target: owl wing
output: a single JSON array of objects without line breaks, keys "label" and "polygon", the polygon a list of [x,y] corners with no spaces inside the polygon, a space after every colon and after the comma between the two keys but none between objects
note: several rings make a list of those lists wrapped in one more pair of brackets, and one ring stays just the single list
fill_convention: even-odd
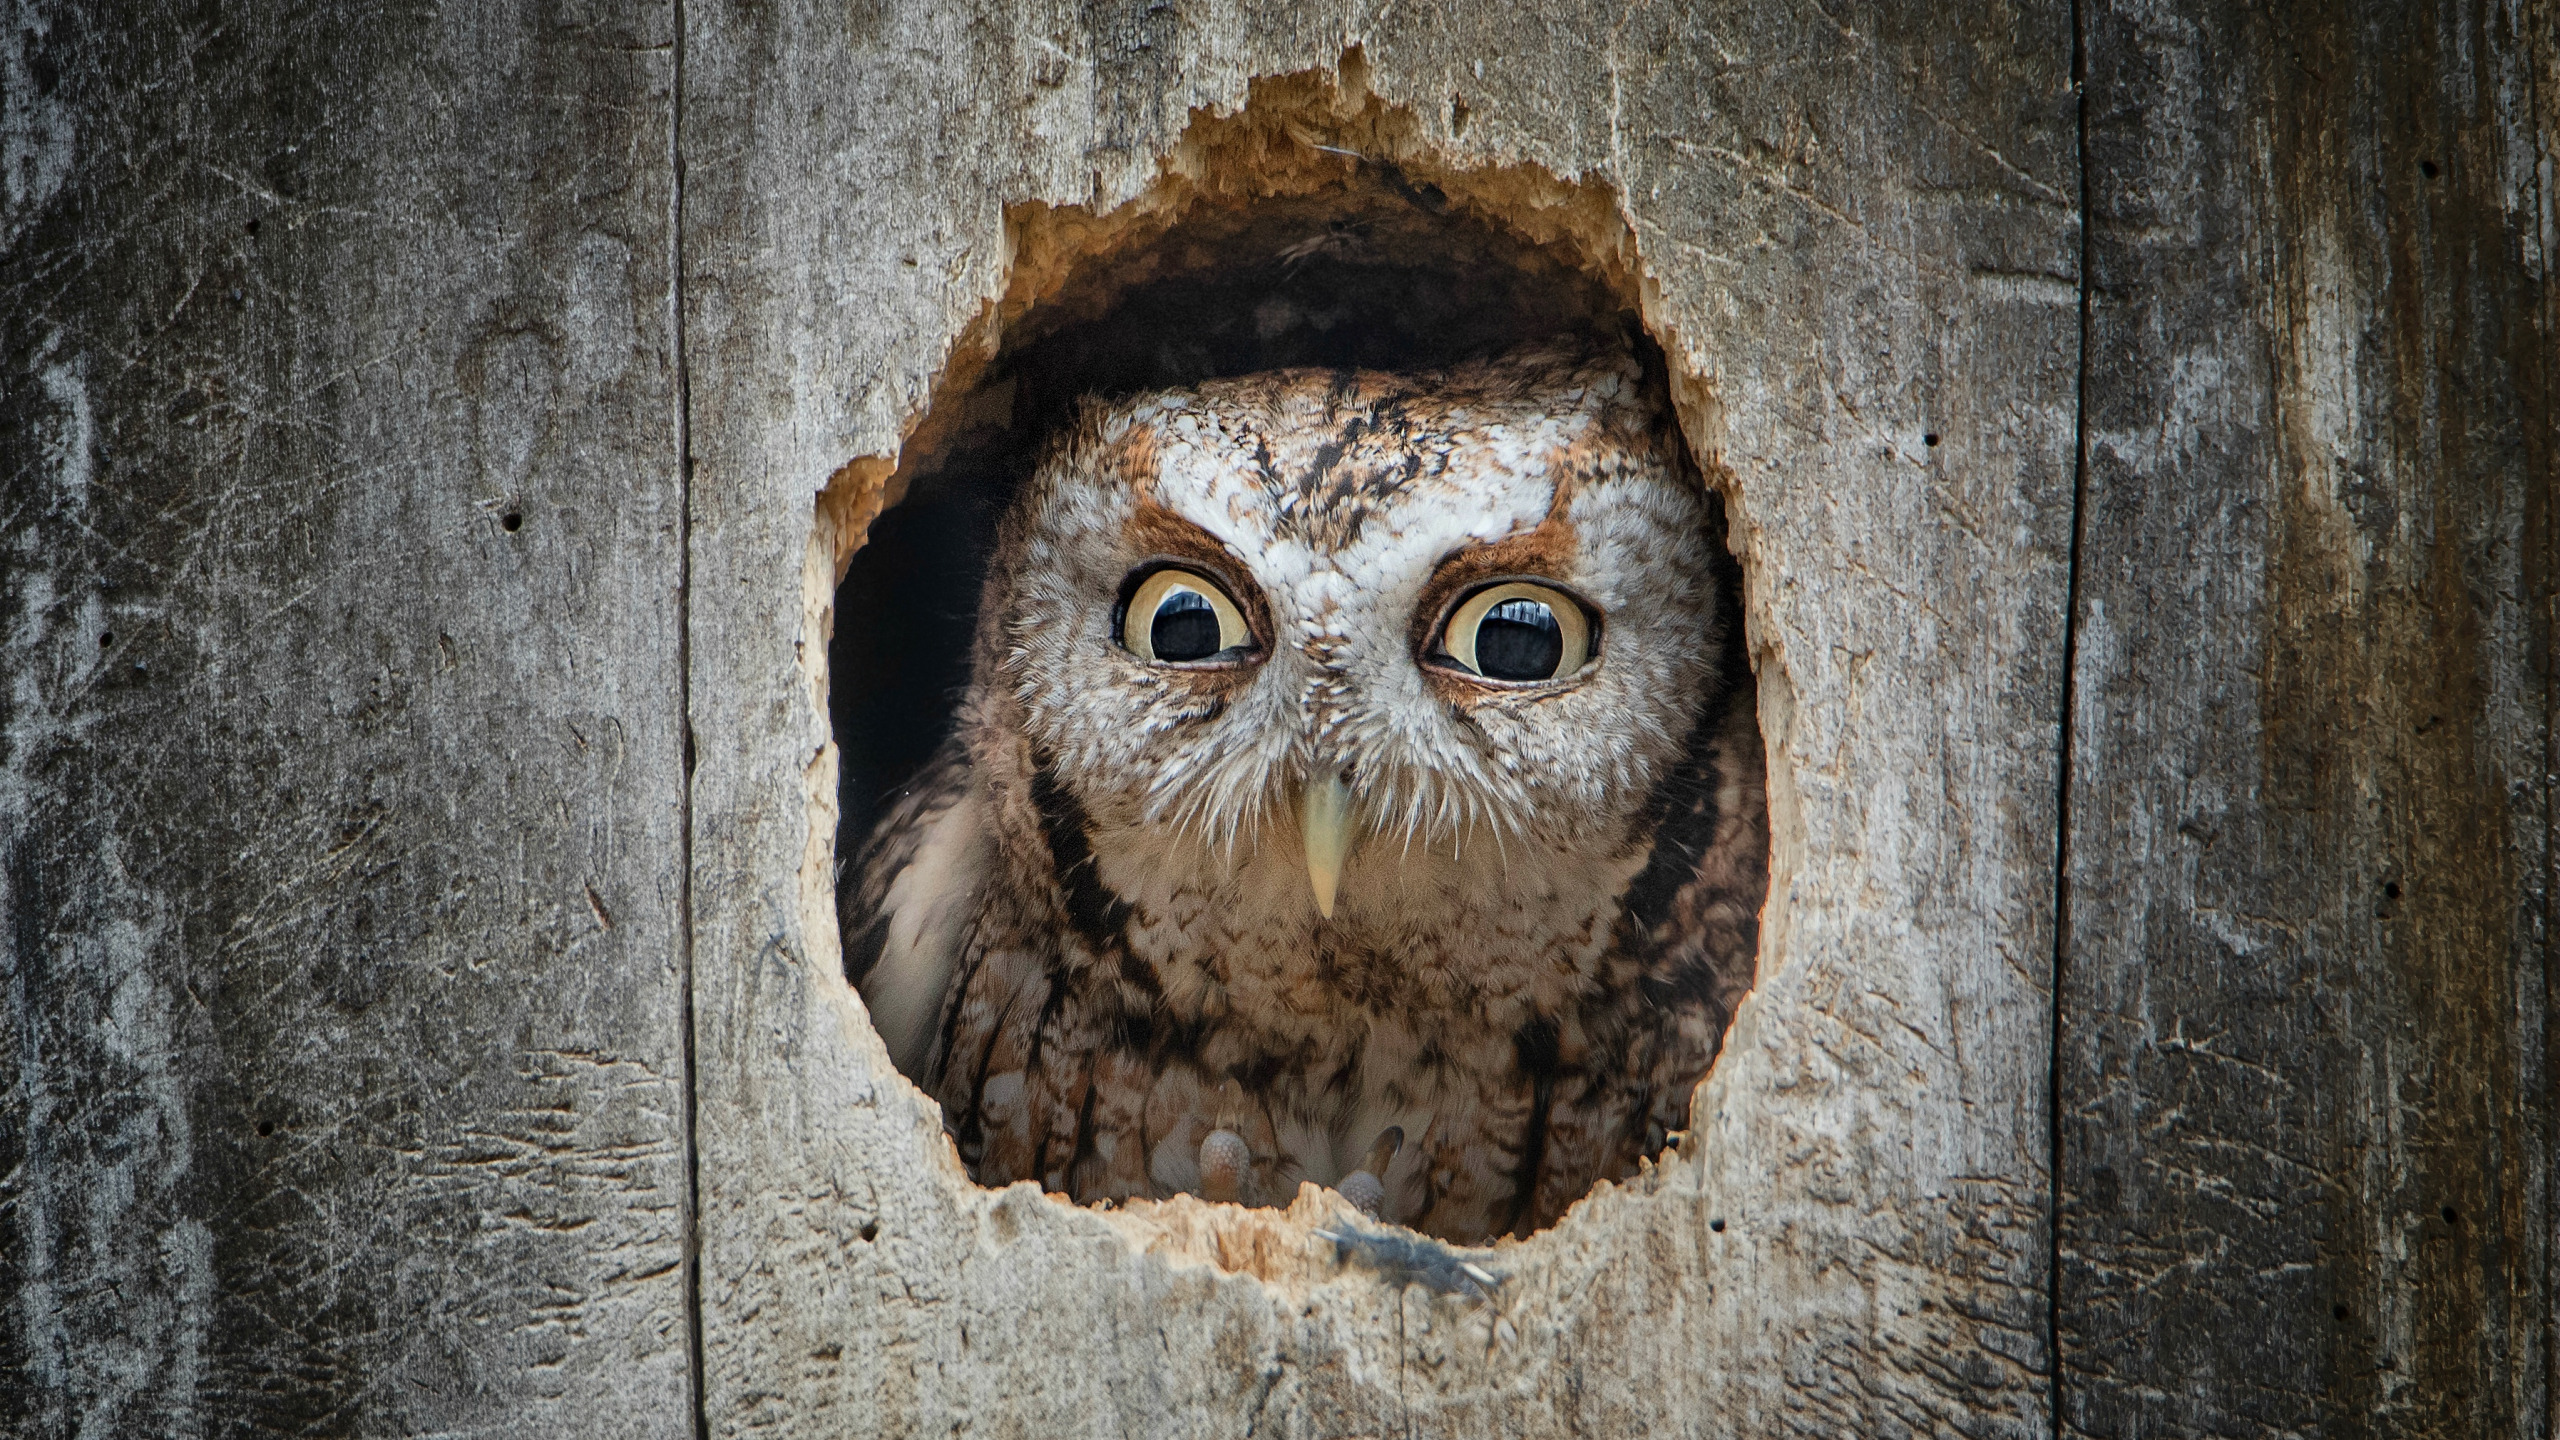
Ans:
[{"label": "owl wing", "polygon": [[1128,1101],[1145,1098],[1150,1077],[1130,1074],[1133,1057],[1113,1050],[1108,1032],[1111,1010],[1091,1005],[1068,973],[1092,956],[1061,951],[1069,928],[1046,828],[1082,832],[1081,814],[1002,816],[1002,805],[1026,806],[1041,785],[1004,784],[1005,758],[984,764],[967,745],[968,723],[902,790],[837,883],[846,977],[858,988],[898,1070],[942,1103],[946,1125],[963,1161],[984,1184],[1037,1178],[1050,1190],[1066,1189],[1072,1169],[1101,1194],[1148,1194],[1143,1140],[1094,1145],[1097,1117],[1121,1131],[1136,1128]]},{"label": "owl wing", "polygon": [[1550,1224],[1599,1180],[1623,1178],[1688,1125],[1691,1096],[1717,1054],[1736,1008],[1753,983],[1767,878],[1768,838],[1764,749],[1757,725],[1756,689],[1744,673],[1712,720],[1701,724],[1681,765],[1659,793],[1652,856],[1625,896],[1611,981],[1568,1029],[1585,1059],[1541,1080],[1543,1132],[1521,1234]]},{"label": "owl wing", "polygon": [[1642,991],[1666,1021],[1652,1030],[1652,1043],[1639,1051],[1636,1078],[1645,1085],[1648,1103],[1643,1149],[1652,1154],[1672,1132],[1687,1129],[1691,1094],[1715,1057],[1736,1010],[1755,979],[1762,909],[1766,898],[1769,846],[1765,748],[1757,723],[1756,688],[1747,681],[1737,686],[1721,718],[1696,749],[1699,784],[1681,797],[1681,810],[1664,825],[1663,836],[1679,859],[1680,882],[1661,906],[1630,906],[1629,917],[1644,927],[1641,941],[1630,947],[1643,959]]},{"label": "owl wing", "polygon": [[895,1065],[911,1077],[925,1075],[953,976],[976,925],[983,892],[995,863],[995,839],[965,746],[958,737],[945,742],[922,772],[903,789],[837,884],[846,978],[858,988]]}]

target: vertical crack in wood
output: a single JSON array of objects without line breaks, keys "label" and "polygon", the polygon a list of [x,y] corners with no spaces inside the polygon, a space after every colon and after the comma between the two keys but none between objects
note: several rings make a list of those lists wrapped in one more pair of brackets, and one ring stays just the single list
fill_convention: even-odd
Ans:
[{"label": "vertical crack in wood", "polygon": [[2050,1002],[2047,1107],[2047,1295],[2048,1433],[2059,1437],[2068,1429],[2062,1330],[2062,1231],[2064,1038],[2065,1032],[2064,980],[2070,941],[2071,796],[2074,765],[2077,647],[2089,453],[2090,366],[2094,284],[2089,141],[2087,0],[2072,0],[2070,71],[2073,85],[2079,240],[2078,352],[2076,367],[2071,521],[2066,565],[2057,749],[2052,952],[2049,979]]},{"label": "vertical crack in wood", "polygon": [[[2526,520],[2528,595],[2538,594],[2544,692],[2542,820],[2545,839],[2541,947],[2544,1013],[2532,1062],[2539,1067],[2542,1091],[2553,1098],[2543,1118],[2544,1223],[2549,1233],[2541,1259],[2540,1289],[2543,1294],[2541,1404],[2545,1436],[2560,1436],[2560,1304],[2549,1303],[2560,1266],[2560,1065],[2555,1064],[2552,1017],[2560,1016],[2560,502],[2560,432],[2560,365],[2543,365],[2544,485],[2526,484]],[[2560,97],[2544,93],[2545,82],[2560,78],[2560,24],[2560,6],[2547,3],[2525,9],[2547,23],[2526,26],[2529,123],[2534,135],[2537,242],[2544,356],[2560,348],[2560,282],[2552,273],[2560,254],[2560,194],[2554,194],[2555,166],[2560,166]]]},{"label": "vertical crack in wood", "polygon": [[697,1440],[709,1437],[700,1256],[700,1202],[694,917],[693,780],[697,757],[693,738],[691,648],[692,513],[689,370],[684,293],[684,185],[683,134],[686,22],[683,0],[668,0],[671,32],[667,161],[670,181],[668,217],[668,319],[672,368],[672,429],[677,499],[676,659],[680,729],[678,934],[681,1125],[684,1188],[681,1200],[681,1301],[684,1312],[692,1429]]}]

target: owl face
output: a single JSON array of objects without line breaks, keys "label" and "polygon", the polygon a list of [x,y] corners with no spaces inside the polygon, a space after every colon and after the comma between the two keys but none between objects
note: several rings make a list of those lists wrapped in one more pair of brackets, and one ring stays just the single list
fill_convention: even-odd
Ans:
[{"label": "owl face", "polygon": [[1341,893],[1373,907],[1396,904],[1398,872],[1427,865],[1441,890],[1496,889],[1525,865],[1610,846],[1628,833],[1695,722],[1724,624],[1709,567],[1710,515],[1631,359],[1527,355],[1434,375],[1279,371],[1096,407],[1041,466],[1011,520],[1019,566],[990,588],[1002,616],[997,661],[1035,751],[1102,834],[1119,835],[1174,869],[1302,859],[1306,877],[1288,903],[1330,917]]}]

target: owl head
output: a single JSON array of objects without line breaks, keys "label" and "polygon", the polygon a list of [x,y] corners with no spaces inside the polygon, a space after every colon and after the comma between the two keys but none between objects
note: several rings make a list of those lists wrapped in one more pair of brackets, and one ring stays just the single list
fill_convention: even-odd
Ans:
[{"label": "owl head", "polygon": [[1633,356],[1540,349],[1432,374],[1286,370],[1091,404],[1043,460],[1011,513],[981,632],[981,688],[1014,712],[1041,769],[1073,795],[1112,862],[1178,872],[1259,873],[1314,925],[1413,913],[1424,868],[1437,904],[1491,897],[1564,856],[1607,852],[1643,826],[1648,793],[1677,759],[1707,700],[1723,636],[1710,504],[1671,432],[1658,392]]}]

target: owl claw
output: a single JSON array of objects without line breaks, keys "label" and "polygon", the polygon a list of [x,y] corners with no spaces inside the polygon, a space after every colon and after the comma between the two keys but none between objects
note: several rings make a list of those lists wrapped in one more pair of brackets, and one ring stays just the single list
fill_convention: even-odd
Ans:
[{"label": "owl claw", "polygon": [[1374,1219],[1381,1216],[1386,1197],[1382,1177],[1402,1147],[1404,1136],[1401,1126],[1390,1126],[1380,1132],[1365,1156],[1361,1167],[1345,1176],[1334,1188],[1358,1210]]},{"label": "owl claw", "polygon": [[1390,1125],[1379,1133],[1364,1158],[1362,1168],[1381,1178],[1403,1146],[1405,1135],[1401,1126]]}]

